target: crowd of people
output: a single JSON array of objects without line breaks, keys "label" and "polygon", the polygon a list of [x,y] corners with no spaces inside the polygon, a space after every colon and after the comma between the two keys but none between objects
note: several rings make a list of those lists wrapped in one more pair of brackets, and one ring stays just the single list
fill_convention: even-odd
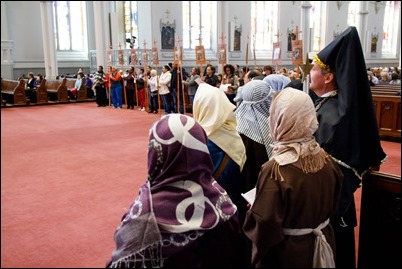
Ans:
[{"label": "crowd of people", "polygon": [[[205,76],[195,68],[186,80],[178,67],[175,75],[168,64],[163,66],[161,75],[153,83],[163,100],[165,113],[149,130],[148,158],[148,175],[130,209],[124,214],[114,236],[116,246],[106,267],[164,267],[287,268],[356,268],[355,243],[356,210],[352,193],[360,186],[364,174],[379,167],[387,158],[381,146],[361,44],[355,27],[349,27],[314,57],[308,86],[316,98],[293,86],[291,79],[268,68],[264,70],[239,70],[239,78],[234,66],[226,65],[220,82],[212,66],[206,66]],[[192,100],[193,116],[181,113],[180,104],[171,102],[171,77],[176,75],[176,83],[182,79],[192,86],[195,79],[198,86]],[[242,194],[255,189],[251,200],[242,199]],[[238,83],[236,92],[232,83]],[[154,78],[156,72],[150,71]]]}]

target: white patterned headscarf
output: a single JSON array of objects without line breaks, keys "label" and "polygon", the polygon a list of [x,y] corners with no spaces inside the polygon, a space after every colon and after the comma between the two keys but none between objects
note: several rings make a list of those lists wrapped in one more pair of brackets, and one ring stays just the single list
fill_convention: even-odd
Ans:
[{"label": "white patterned headscarf", "polygon": [[223,91],[216,91],[216,88],[206,83],[201,83],[199,86],[193,102],[193,118],[203,127],[207,134],[208,138],[220,148],[242,169],[246,160],[246,152],[244,144],[239,134],[236,129],[237,123],[234,113],[235,106],[231,103]]},{"label": "white patterned headscarf", "polygon": [[313,135],[318,128],[318,122],[314,105],[309,95],[299,90],[288,87],[282,90],[273,99],[270,110],[269,123],[273,140],[273,153],[272,158],[281,166],[288,164],[295,163],[299,161],[302,169],[305,173],[317,171],[322,168],[325,162],[323,155],[317,154],[323,152]]},{"label": "white patterned headscarf", "polygon": [[163,267],[164,259],[182,251],[203,235],[205,231],[210,230],[229,219],[236,214],[237,209],[226,192],[212,177],[213,165],[207,146],[207,137],[203,128],[190,117],[182,114],[170,114],[163,117],[154,124],[150,130],[149,136],[148,159],[148,181],[140,187],[140,193],[124,216],[114,235],[116,247],[112,254],[112,260],[109,266],[123,268],[142,267],[154,268]]},{"label": "white patterned headscarf", "polygon": [[270,146],[272,142],[269,132],[268,118],[269,114],[269,109],[271,101],[271,89],[268,84],[260,80],[252,80],[243,86],[242,94],[243,96],[243,100],[236,110],[235,113],[237,121],[237,131],[256,142],[264,145],[265,146],[268,158],[272,155],[272,147]]}]

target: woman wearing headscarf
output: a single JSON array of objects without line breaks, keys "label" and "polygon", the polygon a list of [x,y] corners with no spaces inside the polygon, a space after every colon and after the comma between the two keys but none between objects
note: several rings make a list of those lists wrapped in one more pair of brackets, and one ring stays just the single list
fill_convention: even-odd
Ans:
[{"label": "woman wearing headscarf", "polygon": [[266,123],[269,115],[269,109],[271,100],[270,95],[271,89],[268,84],[260,80],[254,80],[249,82],[243,87],[242,92],[243,101],[236,110],[235,113],[237,121],[237,129],[244,143],[246,150],[247,159],[242,172],[244,179],[244,183],[242,189],[243,192],[247,191],[255,187],[259,172],[262,164],[268,160],[272,153],[272,149],[270,145],[272,141],[269,135],[269,128]]},{"label": "woman wearing headscarf", "polygon": [[212,177],[213,166],[207,146],[207,137],[202,127],[189,116],[178,114],[169,114],[154,123],[149,132],[148,159],[148,179],[140,188],[139,194],[122,220],[114,235],[116,247],[112,254],[108,267],[141,267],[146,268],[164,267],[168,268],[235,267],[237,262],[237,240],[240,230],[235,206],[225,191]]},{"label": "woman wearing headscarf", "polygon": [[193,118],[205,129],[208,139],[208,147],[214,166],[214,177],[223,188],[228,191],[234,202],[238,207],[242,205],[241,191],[241,187],[243,183],[241,172],[246,161],[246,150],[241,138],[236,129],[237,123],[234,113],[235,106],[229,100],[223,91],[216,91],[216,88],[206,83],[200,83],[194,99],[193,110]]},{"label": "woman wearing headscarf", "polygon": [[342,183],[342,173],[336,163],[331,158],[319,145],[313,135],[318,126],[314,105],[310,97],[304,92],[291,88],[285,88],[274,97],[270,109],[269,123],[273,142],[273,154],[270,160],[263,165],[256,187],[256,194],[254,202],[247,213],[243,229],[247,237],[253,242],[252,259],[252,264],[258,268],[266,267],[277,268],[317,268],[334,267],[335,243],[333,230],[328,219],[335,214],[340,196]]},{"label": "woman wearing headscarf", "polygon": [[281,74],[272,74],[268,76],[265,76],[263,80],[263,81],[267,83],[269,85],[273,92],[276,92],[281,90],[285,88],[291,81],[291,79]]}]

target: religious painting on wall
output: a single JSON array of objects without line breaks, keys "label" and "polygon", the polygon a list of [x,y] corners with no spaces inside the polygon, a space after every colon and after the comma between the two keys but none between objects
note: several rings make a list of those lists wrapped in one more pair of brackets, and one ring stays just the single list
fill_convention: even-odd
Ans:
[{"label": "religious painting on wall", "polygon": [[302,40],[293,40],[292,43],[292,64],[296,66],[297,66],[303,63],[303,55]]},{"label": "religious painting on wall", "polygon": [[163,28],[162,26],[161,37],[162,44],[161,48],[164,49],[173,49],[174,47],[175,33],[175,29],[170,26],[164,26]]},{"label": "religious painting on wall", "polygon": [[377,49],[378,35],[378,33],[374,34],[372,34],[371,39],[371,53],[376,53]]},{"label": "religious painting on wall", "polygon": [[241,38],[242,26],[237,26],[233,23],[229,23],[229,34],[230,32],[229,40],[230,38],[229,46],[229,50],[232,51],[240,51],[241,49]]},{"label": "religious painting on wall", "polygon": [[287,48],[288,52],[291,52],[292,50],[292,41],[296,40],[297,37],[293,30],[293,29],[288,30],[288,35],[287,40],[288,38]]},{"label": "religious painting on wall", "polygon": [[282,64],[281,63],[281,42],[274,42],[273,45],[273,52],[272,63],[276,65]]}]

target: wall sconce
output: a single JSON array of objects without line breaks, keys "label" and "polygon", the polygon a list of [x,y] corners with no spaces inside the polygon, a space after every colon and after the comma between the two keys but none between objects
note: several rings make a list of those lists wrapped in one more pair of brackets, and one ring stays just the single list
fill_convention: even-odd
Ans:
[{"label": "wall sconce", "polygon": [[341,2],[343,1],[336,1],[337,7],[339,11],[343,3]]},{"label": "wall sconce", "polygon": [[377,14],[381,7],[381,1],[375,1],[375,7],[374,5],[375,11],[376,15]]}]

